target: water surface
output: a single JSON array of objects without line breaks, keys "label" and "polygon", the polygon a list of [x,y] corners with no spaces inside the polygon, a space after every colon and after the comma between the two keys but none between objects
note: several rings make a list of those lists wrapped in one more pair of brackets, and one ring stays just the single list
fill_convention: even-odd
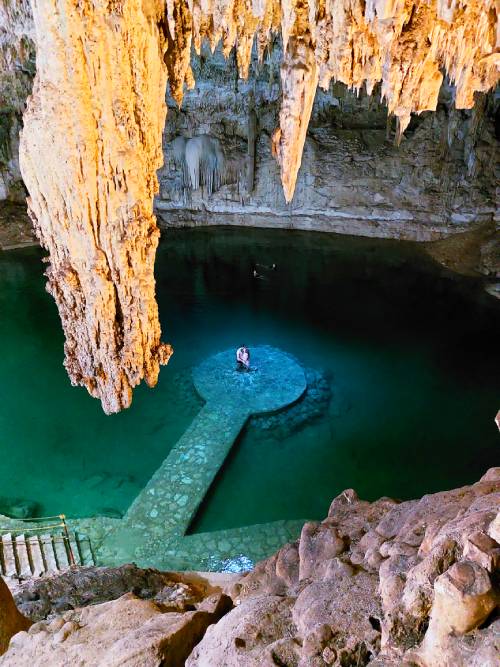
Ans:
[{"label": "water surface", "polygon": [[[0,468],[0,505],[22,497],[38,502],[40,512],[85,516],[101,512],[123,512],[167,454],[200,407],[189,380],[190,368],[208,355],[231,346],[269,344],[290,352],[307,367],[319,371],[331,385],[332,396],[321,417],[294,432],[284,429],[267,432],[250,426],[240,439],[205,502],[192,530],[211,530],[283,518],[323,518],[334,495],[351,486],[367,500],[386,495],[404,499],[476,481],[490,465],[499,465],[500,439],[492,418],[498,409],[500,302],[482,292],[478,281],[458,277],[437,266],[415,245],[301,232],[216,228],[165,232],[157,257],[157,291],[164,336],[176,349],[155,390],[139,387],[131,409],[108,418],[84,389],[71,387],[62,364],[63,340],[56,307],[44,290],[42,251],[31,249],[0,254],[0,441],[3,456]],[[277,271],[256,266],[262,278],[252,277],[256,264],[277,264]]]}]

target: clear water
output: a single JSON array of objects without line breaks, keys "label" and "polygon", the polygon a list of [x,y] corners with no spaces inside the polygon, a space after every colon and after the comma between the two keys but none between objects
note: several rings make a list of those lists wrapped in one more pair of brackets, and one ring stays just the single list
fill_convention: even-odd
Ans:
[{"label": "clear water", "polygon": [[[324,374],[331,384],[332,397],[322,417],[293,433],[264,431],[250,426],[234,447],[191,530],[197,532],[286,518],[323,518],[334,495],[351,486],[367,500],[386,495],[405,499],[475,481],[490,466],[500,464],[500,439],[492,418],[498,409],[500,357],[500,302],[482,292],[477,281],[458,277],[437,266],[415,245],[296,232],[222,229],[166,231],[157,256],[157,291],[165,340],[174,343],[175,353],[154,391],[142,386],[136,391],[132,408],[108,418],[82,388],[71,388],[62,364],[63,340],[55,304],[45,292],[40,250],[31,249],[0,254],[0,507],[20,498],[37,502],[39,513],[87,516],[102,512],[124,512],[200,408],[189,379],[189,369],[207,355],[231,346],[270,344],[294,354],[303,364]],[[265,277],[254,279],[252,265],[276,262],[277,271],[257,268]]]}]

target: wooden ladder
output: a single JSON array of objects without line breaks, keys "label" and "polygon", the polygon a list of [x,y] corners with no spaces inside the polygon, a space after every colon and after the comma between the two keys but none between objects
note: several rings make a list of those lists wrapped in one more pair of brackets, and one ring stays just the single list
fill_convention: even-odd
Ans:
[{"label": "wooden ladder", "polygon": [[23,533],[15,535],[12,533],[2,534],[0,544],[0,574],[5,577],[38,577],[46,573],[52,573],[67,569],[72,565],[95,565],[94,557],[91,546],[90,539],[75,532],[65,534],[44,534],[27,536]]}]

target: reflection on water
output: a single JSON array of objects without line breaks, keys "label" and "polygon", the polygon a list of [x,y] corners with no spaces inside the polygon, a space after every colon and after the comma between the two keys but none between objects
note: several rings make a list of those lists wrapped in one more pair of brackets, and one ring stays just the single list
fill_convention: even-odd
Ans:
[{"label": "reflection on water", "polygon": [[0,505],[23,499],[38,502],[40,511],[82,515],[123,512],[195,415],[200,405],[190,381],[188,369],[206,356],[231,346],[269,344],[290,352],[328,385],[328,396],[312,419],[294,417],[269,424],[250,423],[204,504],[193,530],[207,530],[284,518],[323,518],[334,495],[349,486],[370,500],[381,495],[407,498],[477,480],[487,467],[499,463],[499,440],[493,420],[498,407],[500,303],[481,292],[477,282],[458,278],[431,263],[414,245],[295,232],[219,229],[166,232],[157,257],[157,289],[165,340],[173,343],[176,351],[155,390],[137,389],[131,410],[107,418],[83,389],[72,389],[62,366],[62,338],[56,308],[44,289],[39,251],[33,249],[0,254],[0,442],[3,452],[0,474]]}]

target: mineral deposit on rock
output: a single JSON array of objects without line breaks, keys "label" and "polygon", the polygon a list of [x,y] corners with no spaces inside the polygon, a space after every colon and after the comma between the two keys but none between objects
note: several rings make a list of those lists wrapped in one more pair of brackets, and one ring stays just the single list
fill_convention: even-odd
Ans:
[{"label": "mineral deposit on rock", "polygon": [[144,378],[150,386],[156,383],[160,365],[169,359],[171,347],[161,344],[153,272],[158,233],[151,200],[157,189],[156,171],[162,164],[161,138],[165,117],[165,90],[168,75],[174,100],[181,104],[184,86],[192,87],[191,46],[198,50],[204,38],[214,47],[221,40],[226,56],[235,46],[240,76],[248,75],[254,37],[261,57],[275,35],[281,33],[283,48],[281,71],[282,95],[279,125],[272,138],[273,151],[278,161],[286,200],[292,200],[317,85],[327,89],[333,79],[358,90],[365,86],[369,93],[378,81],[390,113],[397,117],[399,138],[409,122],[411,114],[435,109],[444,72],[455,87],[456,108],[472,108],[476,91],[487,91],[497,82],[499,55],[495,49],[499,12],[493,0],[475,0],[393,3],[376,0],[340,2],[280,0],[203,2],[182,0],[109,2],[102,0],[32,0],[38,66],[33,93],[25,114],[20,153],[22,175],[30,194],[29,207],[42,245],[49,251],[48,288],[57,302],[66,338],[66,367],[73,383],[82,385],[102,401],[106,413],[129,406],[133,388]]},{"label": "mineral deposit on rock", "polygon": [[37,73],[33,93],[25,113],[20,155],[23,177],[30,193],[29,208],[42,245],[49,251],[48,288],[57,303],[65,335],[65,364],[72,383],[85,386],[92,395],[100,398],[105,412],[115,412],[131,404],[132,388],[144,378],[151,387],[157,382],[160,364],[167,362],[172,350],[162,343],[155,296],[154,261],[159,235],[152,209],[152,199],[157,185],[156,170],[162,163],[161,138],[165,117],[166,66],[163,61],[165,39],[158,25],[162,14],[162,3],[122,2],[33,1],[37,51]]}]

